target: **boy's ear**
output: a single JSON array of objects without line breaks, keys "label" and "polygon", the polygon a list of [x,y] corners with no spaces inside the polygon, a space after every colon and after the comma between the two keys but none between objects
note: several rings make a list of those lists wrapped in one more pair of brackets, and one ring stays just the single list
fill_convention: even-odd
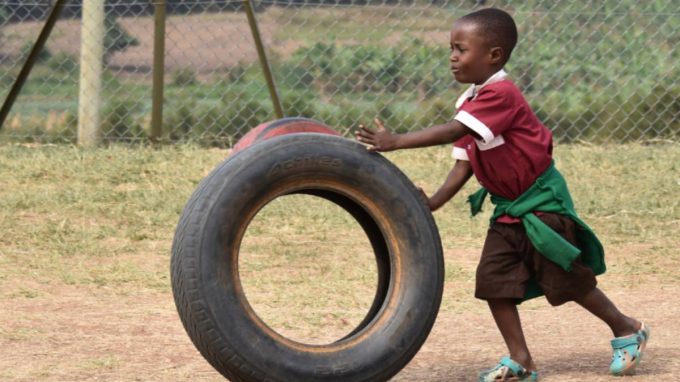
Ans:
[{"label": "boy's ear", "polygon": [[504,56],[504,51],[502,47],[492,47],[490,50],[490,59],[492,64],[497,64],[502,63]]}]

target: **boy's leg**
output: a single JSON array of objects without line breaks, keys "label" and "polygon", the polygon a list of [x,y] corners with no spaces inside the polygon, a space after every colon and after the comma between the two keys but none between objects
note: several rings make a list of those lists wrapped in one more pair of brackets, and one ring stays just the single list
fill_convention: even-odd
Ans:
[{"label": "boy's leg", "polygon": [[511,299],[489,299],[487,301],[497,326],[501,333],[510,353],[510,358],[521,365],[529,371],[535,371],[536,367],[527,346],[521,324],[521,322],[515,301]]},{"label": "boy's leg", "polygon": [[610,373],[618,376],[632,374],[640,361],[649,336],[649,329],[640,322],[621,313],[611,301],[606,296],[601,290],[595,288],[582,296],[574,300],[590,312],[604,321],[611,329],[615,337],[611,342],[613,351],[612,358],[610,365]]},{"label": "boy's leg", "polygon": [[602,320],[610,327],[615,337],[620,337],[632,334],[640,330],[641,323],[638,321],[621,313],[606,295],[599,288],[595,288],[579,298],[575,299],[577,303]]}]

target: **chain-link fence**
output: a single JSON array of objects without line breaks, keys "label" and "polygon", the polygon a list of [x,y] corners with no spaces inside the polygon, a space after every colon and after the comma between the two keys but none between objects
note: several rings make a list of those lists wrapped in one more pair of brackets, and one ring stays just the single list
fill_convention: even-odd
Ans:
[{"label": "chain-link fence", "polygon": [[[315,118],[345,133],[378,115],[395,131],[414,130],[451,119],[455,111],[453,104],[465,85],[456,84],[448,68],[450,25],[457,18],[481,6],[498,6],[512,13],[520,30],[520,41],[506,69],[558,141],[601,142],[680,138],[680,10],[676,0],[525,1],[279,0],[253,2],[285,115]],[[167,1],[165,100],[163,118],[163,138],[168,141],[194,141],[209,145],[229,146],[252,127],[275,117],[241,0]],[[152,0],[107,1],[101,132],[106,141],[147,139],[151,117],[154,9]],[[75,1],[68,3],[0,134],[4,141],[72,142],[76,138],[81,5]],[[39,32],[52,1],[0,1],[0,95],[4,99]]]}]

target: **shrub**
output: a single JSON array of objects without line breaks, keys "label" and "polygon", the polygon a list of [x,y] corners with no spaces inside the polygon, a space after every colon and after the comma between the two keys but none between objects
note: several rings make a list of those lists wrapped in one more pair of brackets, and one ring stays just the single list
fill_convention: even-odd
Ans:
[{"label": "shrub", "polygon": [[333,126],[345,135],[351,135],[359,123],[364,123],[371,124],[376,115],[376,109],[374,104],[369,102],[360,102],[348,100],[341,100],[338,104],[338,114],[335,118],[336,122]]},{"label": "shrub", "polygon": [[558,137],[564,142],[572,142],[579,139],[597,143],[614,141],[623,142],[656,138],[665,138],[676,139],[680,130],[680,125],[677,121],[677,117],[680,113],[680,91],[677,87],[660,85],[649,90],[641,89],[631,94],[620,94],[612,95],[606,92],[578,94],[566,97],[560,92],[555,92],[533,106],[540,120]]},{"label": "shrub", "polygon": [[118,22],[116,16],[111,13],[107,13],[104,21],[105,25],[104,48],[104,62],[108,62],[109,58],[116,52],[123,51],[132,46],[139,46],[139,41],[128,33]]},{"label": "shrub", "polygon": [[189,97],[183,97],[178,97],[181,101],[167,105],[164,109],[164,112],[162,128],[164,137],[172,141],[185,140],[189,139],[189,135],[193,128],[196,122],[194,114],[194,110],[196,106],[196,102]]},{"label": "shrub", "polygon": [[599,138],[620,142],[650,139],[655,138],[665,138],[661,130],[663,126],[665,137],[672,138],[678,137],[679,125],[677,118],[680,113],[680,90],[676,87],[667,87],[663,85],[659,85],[649,90],[642,89],[629,97],[616,96],[617,102],[607,104],[611,117],[603,124]]},{"label": "shrub", "polygon": [[194,85],[198,82],[196,74],[192,69],[188,68],[177,69],[173,74],[172,78],[173,76],[172,82],[174,85],[181,86],[187,86]]},{"label": "shrub", "polygon": [[286,91],[280,96],[283,112],[286,117],[302,117],[313,118],[316,114],[315,100],[316,96],[312,91]]},{"label": "shrub", "polygon": [[259,124],[275,118],[271,105],[268,103],[265,105],[257,101],[250,99],[243,99],[241,98],[224,105],[224,116],[225,126],[220,126],[220,133],[232,136],[237,139],[246,134],[251,129]]},{"label": "shrub", "polygon": [[332,43],[317,43],[311,46],[298,49],[292,56],[291,60],[283,70],[285,76],[293,78],[299,85],[309,87],[312,83],[316,89],[326,94],[342,93],[379,92],[395,93],[417,89],[423,94],[423,98],[430,97],[436,92],[444,89],[451,80],[450,74],[446,65],[447,52],[445,48],[429,46],[414,38],[405,38],[395,46],[355,45],[336,45]]},{"label": "shrub", "polygon": [[[451,101],[440,98],[435,98],[428,101],[420,103],[418,109],[423,110],[423,112],[419,114],[416,122],[421,128],[437,124],[443,124],[452,119],[455,111]],[[412,130],[412,127],[408,128]]]},{"label": "shrub", "polygon": [[78,72],[79,64],[76,58],[72,56],[65,53],[58,53],[48,59],[46,63],[49,68],[54,71],[62,73],[73,73]]},{"label": "shrub", "polygon": [[277,86],[293,89],[311,89],[314,84],[315,79],[312,73],[304,66],[294,63],[287,62],[274,68],[274,75],[277,80]]},{"label": "shrub", "polygon": [[139,113],[140,105],[134,101],[115,99],[109,102],[104,108],[102,114],[101,131],[102,137],[104,141],[126,140],[133,140],[145,137],[146,135],[138,121],[135,114]]},{"label": "shrub", "polygon": [[239,83],[245,80],[245,76],[247,71],[243,66],[237,65],[239,66],[232,67],[228,69],[228,74],[227,76],[228,82],[233,83]]},{"label": "shrub", "polygon": [[[22,64],[26,61],[32,50],[36,42],[31,41],[27,41],[21,48],[20,53]],[[36,59],[36,63],[43,63],[49,60],[52,56],[51,52],[46,48],[48,47],[43,47],[39,52]]]}]

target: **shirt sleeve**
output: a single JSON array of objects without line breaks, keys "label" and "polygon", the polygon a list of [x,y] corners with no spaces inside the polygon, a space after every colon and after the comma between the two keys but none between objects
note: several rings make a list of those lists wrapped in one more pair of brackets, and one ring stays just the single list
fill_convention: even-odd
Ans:
[{"label": "shirt sleeve", "polygon": [[462,105],[458,112],[454,118],[475,132],[481,139],[483,143],[488,144],[513,125],[516,110],[512,98],[512,94],[502,88],[487,86],[481,90],[475,99]]},{"label": "shirt sleeve", "polygon": [[469,157],[467,151],[467,147],[472,144],[473,140],[472,136],[466,135],[458,140],[453,144],[452,159],[469,161]]}]

